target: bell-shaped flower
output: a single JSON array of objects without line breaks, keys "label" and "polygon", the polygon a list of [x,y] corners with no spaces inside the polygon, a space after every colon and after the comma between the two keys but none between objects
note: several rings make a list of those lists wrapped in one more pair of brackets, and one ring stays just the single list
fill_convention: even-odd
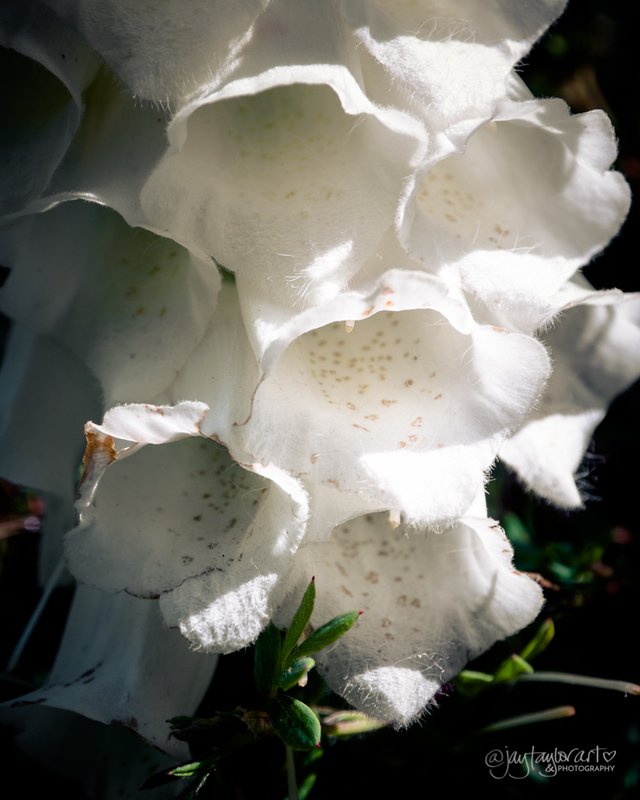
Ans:
[{"label": "bell-shaped flower", "polygon": [[317,656],[318,667],[332,688],[359,709],[376,718],[404,726],[416,718],[444,683],[456,675],[468,661],[488,649],[494,642],[518,631],[536,618],[542,603],[542,591],[534,581],[513,568],[511,546],[497,523],[482,516],[464,518],[447,530],[391,528],[385,515],[377,514],[352,519],[334,530],[329,541],[307,544],[296,554],[295,567],[288,579],[291,588],[290,601],[281,607],[276,617],[285,626],[291,617],[292,605],[313,575],[318,588],[314,617],[320,622],[351,609],[364,611],[353,629],[329,650]]},{"label": "bell-shaped flower", "polygon": [[476,127],[491,116],[498,100],[502,98],[509,83],[511,71],[526,54],[534,42],[564,9],[565,0],[543,0],[525,4],[502,2],[480,5],[472,0],[455,0],[443,3],[438,0],[420,0],[414,3],[396,3],[385,0],[346,0],[342,6],[348,26],[358,43],[358,55],[364,83],[370,96],[378,103],[406,109],[423,122],[429,132],[428,164],[438,160],[445,154],[463,148],[466,140]]},{"label": "bell-shaped flower", "polygon": [[143,230],[130,228],[116,213],[95,204],[77,201],[64,203],[47,212],[19,218],[4,230],[4,263],[12,269],[0,295],[0,309],[15,321],[0,374],[0,475],[47,494],[48,505],[41,556],[43,573],[50,573],[60,554],[61,535],[75,525],[74,498],[84,441],[83,430],[85,420],[100,417],[106,404],[148,399],[168,386],[204,333],[215,308],[219,283],[218,272],[212,262],[193,256],[177,244]]},{"label": "bell-shaped flower", "polygon": [[312,66],[324,82],[331,83],[331,70],[344,72],[345,78],[357,81],[377,104],[408,108],[417,115],[424,115],[441,128],[454,127],[461,119],[482,118],[496,95],[502,94],[505,77],[564,8],[565,0],[535,0],[522,6],[500,1],[480,7],[471,0],[420,0],[410,3],[390,3],[383,0],[310,0],[301,5],[293,0],[240,0],[231,7],[219,0],[195,0],[187,9],[177,0],[143,8],[134,0],[81,0],[44,0],[52,8],[71,23],[138,97],[180,107],[189,97],[271,72],[288,70],[293,75],[298,67]]},{"label": "bell-shaped flower", "polygon": [[513,570],[511,548],[497,524],[482,517],[467,517],[446,530],[392,528],[385,514],[360,516],[341,525],[324,541],[303,541],[309,510],[299,485],[273,467],[236,464],[222,446],[201,437],[210,410],[202,403],[184,402],[174,406],[127,405],[110,410],[101,425],[89,424],[85,479],[80,500],[80,526],[67,537],[68,565],[79,578],[107,590],[158,599],[165,620],[202,649],[227,652],[251,643],[271,617],[284,619],[301,586],[314,573],[321,587],[318,610],[324,618],[356,607],[366,611],[356,630],[319,663],[331,686],[357,707],[387,721],[405,724],[417,716],[444,682],[458,672],[467,660],[533,620],[541,605],[541,593],[535,582]]},{"label": "bell-shaped flower", "polygon": [[201,437],[202,426],[209,410],[203,403],[187,402],[174,406],[126,405],[109,410],[102,425],[88,424],[85,475],[81,488],[79,527],[67,537],[68,566],[80,580],[106,590],[157,599],[166,621],[202,648],[227,653],[252,643],[264,627],[282,590],[280,581],[287,572],[304,532],[308,514],[306,496],[294,479],[273,467],[254,464],[240,466],[220,443]]},{"label": "bell-shaped flower", "polygon": [[16,242],[7,265],[12,270],[0,296],[0,307],[8,316],[38,334],[45,335],[67,348],[92,370],[100,383],[106,404],[149,399],[166,388],[203,335],[214,312],[220,279],[213,262],[196,257],[173,241],[127,225],[117,213],[96,204],[78,201],[60,204],[49,211],[24,217],[13,223],[10,237]]},{"label": "bell-shaped flower", "polygon": [[621,174],[609,169],[616,155],[616,142],[610,121],[602,111],[571,115],[562,100],[534,100],[528,91],[514,81],[513,86],[521,98],[502,101],[492,120],[478,128],[469,139],[464,151],[447,157],[426,173],[414,197],[415,217],[409,218],[402,235],[411,256],[466,291],[478,319],[533,333],[559,309],[552,299],[561,286],[617,233],[627,213],[630,200],[629,188]]},{"label": "bell-shaped flower", "polygon": [[539,403],[525,423],[502,447],[500,456],[533,491],[557,505],[570,508],[582,506],[582,497],[576,475],[595,429],[604,417],[609,403],[640,377],[640,294],[626,295],[616,290],[596,292],[582,279],[568,283],[559,291],[555,301],[561,311],[543,337],[554,364],[551,378]]},{"label": "bell-shaped flower", "polygon": [[[449,523],[464,513],[483,486],[486,474],[506,436],[524,421],[548,377],[549,365],[545,349],[532,337],[476,323],[461,295],[437,278],[420,272],[392,270],[361,292],[346,293],[314,314],[318,326],[294,339],[281,356],[261,371],[245,331],[235,285],[225,284],[210,328],[166,395],[173,402],[192,399],[205,401],[211,410],[201,425],[202,433],[229,444],[241,462],[273,465],[300,480],[311,498],[313,536],[324,538],[343,520],[373,511],[398,508],[413,524]],[[354,320],[352,332],[335,318]]]},{"label": "bell-shaped flower", "polygon": [[121,725],[134,731],[145,740],[176,757],[188,756],[187,745],[171,738],[167,720],[175,715],[195,712],[208,686],[217,662],[216,657],[193,652],[178,632],[168,629],[160,615],[157,602],[141,600],[123,593],[113,596],[85,586],[78,586],[57,656],[46,685],[12,703],[7,707],[24,708],[35,705],[71,711],[105,724]]},{"label": "bell-shaped flower", "polygon": [[[463,0],[444,8],[430,1],[390,8],[383,3],[306,3],[304,8],[287,0],[243,3],[231,14],[218,3],[197,3],[187,16],[179,3],[165,3],[152,13],[142,12],[130,2],[79,3],[51,0],[49,5],[72,22],[133,92],[174,108],[173,113],[136,101],[102,73],[88,90],[83,123],[63,164],[44,191],[42,203],[84,195],[110,205],[131,224],[169,235],[196,253],[210,256],[236,273],[242,292],[261,295],[259,324],[279,336],[292,317],[311,305],[320,305],[344,291],[363,264],[378,253],[385,231],[409,224],[406,203],[425,167],[464,147],[474,128],[492,118],[511,84],[510,69],[564,6],[556,0],[532,3],[524,10],[501,5],[481,12]],[[452,75],[465,91],[452,91]]]}]

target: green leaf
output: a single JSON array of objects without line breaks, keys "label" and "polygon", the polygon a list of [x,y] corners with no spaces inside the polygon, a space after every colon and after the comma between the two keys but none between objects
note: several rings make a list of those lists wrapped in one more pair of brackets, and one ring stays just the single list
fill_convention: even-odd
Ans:
[{"label": "green leaf", "polygon": [[179,765],[169,770],[166,774],[179,778],[190,778],[197,774],[209,766],[206,762],[196,761]]},{"label": "green leaf", "polygon": [[280,674],[278,681],[278,686],[285,691],[300,683],[305,678],[307,674],[315,665],[314,659],[308,657],[304,657],[290,663],[290,666],[283,670]]},{"label": "green leaf", "polygon": [[520,657],[527,661],[529,661],[545,650],[553,638],[555,633],[555,627],[552,619],[548,618],[542,624],[534,636],[530,641],[523,649],[520,653]]},{"label": "green leaf", "polygon": [[485,689],[490,685],[494,683],[494,676],[490,674],[471,670],[463,670],[455,679],[455,688],[463,695],[469,697],[474,696]]},{"label": "green leaf", "polygon": [[[196,777],[199,779],[196,792],[199,790],[216,766],[219,757],[218,753],[206,758],[207,759],[177,765],[173,768],[156,773],[145,780],[140,790],[146,790],[153,789],[174,781],[182,779],[188,779]],[[192,796],[193,789],[189,789],[184,797]]]},{"label": "green leaf", "polygon": [[259,636],[255,646],[254,665],[254,677],[258,688],[261,693],[268,695],[274,692],[277,682],[277,677],[281,671],[281,647],[282,639],[280,631],[270,622]]},{"label": "green leaf", "polygon": [[300,637],[303,633],[311,617],[313,610],[316,596],[315,581],[313,577],[305,591],[299,606],[286,633],[282,649],[282,660],[285,667],[288,666],[287,661],[288,657],[295,647]]},{"label": "green leaf", "polygon": [[513,654],[501,663],[494,674],[494,682],[501,682],[513,680],[523,673],[531,673],[534,671],[530,664],[517,654]]},{"label": "green leaf", "polygon": [[266,708],[274,730],[283,741],[292,748],[298,750],[304,750],[313,748],[319,745],[321,734],[320,722],[316,714],[304,703],[287,695],[280,694],[267,699]]},{"label": "green leaf", "polygon": [[297,646],[292,653],[291,658],[296,660],[304,656],[316,653],[332,644],[345,634],[353,625],[359,616],[359,612],[355,611],[337,616],[325,624],[316,629],[311,635]]},{"label": "green leaf", "polygon": [[325,733],[331,736],[344,737],[371,732],[379,729],[385,727],[386,723],[355,710],[339,710],[329,714],[322,719],[322,727]]},{"label": "green leaf", "polygon": [[299,788],[298,794],[299,796],[299,800],[306,800],[316,782],[317,778],[317,774],[313,773],[307,776],[303,781]]}]

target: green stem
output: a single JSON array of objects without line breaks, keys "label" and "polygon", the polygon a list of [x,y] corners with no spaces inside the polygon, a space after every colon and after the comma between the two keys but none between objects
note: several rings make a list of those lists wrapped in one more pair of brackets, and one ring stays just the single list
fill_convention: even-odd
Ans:
[{"label": "green stem", "polygon": [[596,678],[568,673],[554,672],[545,672],[537,671],[532,673],[519,675],[517,680],[552,682],[586,686],[596,688],[608,689],[622,692],[625,694],[640,695],[640,686],[624,681]]},{"label": "green stem", "polygon": [[285,745],[286,751],[286,762],[288,791],[288,800],[299,800],[298,790],[295,771],[295,766],[293,750],[289,745]]},{"label": "green stem", "polygon": [[517,716],[494,723],[482,729],[481,733],[493,732],[510,729],[516,727],[550,721],[573,716],[575,715],[575,709],[571,706],[561,706],[541,711]]}]

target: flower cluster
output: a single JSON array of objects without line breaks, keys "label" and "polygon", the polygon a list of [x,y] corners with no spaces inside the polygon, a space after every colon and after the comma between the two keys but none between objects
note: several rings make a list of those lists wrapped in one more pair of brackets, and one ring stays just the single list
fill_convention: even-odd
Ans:
[{"label": "flower cluster", "polygon": [[[582,504],[573,474],[609,401],[640,374],[640,302],[615,291],[595,292],[578,272],[617,233],[629,207],[628,185],[611,167],[617,148],[609,121],[601,111],[572,116],[562,101],[534,99],[513,69],[565,4],[559,0],[514,2],[346,0],[195,0],[186,7],[176,0],[35,0],[5,4],[0,17],[0,35],[13,78],[1,195],[4,261],[10,268],[0,307],[15,322],[3,366],[0,473],[45,492],[50,507],[42,570],[49,574],[64,544],[67,567],[81,584],[51,684],[34,697],[103,721],[137,719],[140,733],[166,748],[161,721],[198,703],[215,661],[192,650],[223,654],[251,644],[270,620],[284,623],[313,574],[318,584],[318,620],[358,608],[365,612],[354,629],[317,663],[330,686],[360,710],[402,726],[416,718],[441,686],[471,658],[535,619],[543,600],[538,584],[513,568],[511,548],[498,523],[488,518],[484,496],[488,470],[501,457],[534,492],[565,508]],[[73,498],[86,420],[84,469],[75,528]],[[99,625],[104,633],[88,647],[82,638]]]}]

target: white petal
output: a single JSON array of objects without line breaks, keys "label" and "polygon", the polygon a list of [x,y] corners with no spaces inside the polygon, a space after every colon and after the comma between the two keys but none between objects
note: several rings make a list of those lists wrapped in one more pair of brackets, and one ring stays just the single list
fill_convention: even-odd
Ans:
[{"label": "white petal", "polygon": [[170,738],[167,720],[173,716],[193,713],[207,688],[216,665],[215,657],[194,653],[177,633],[167,629],[162,620],[155,602],[136,599],[123,594],[112,596],[81,585],[77,591],[61,646],[47,686],[20,699],[16,704],[37,703],[75,712],[104,723],[116,723],[132,729],[145,739],[165,751],[179,757],[186,756],[186,746]]},{"label": "white petal", "polygon": [[12,272],[2,293],[2,309],[9,315],[36,330],[48,334],[77,354],[99,379],[107,403],[148,399],[162,391],[170,382],[184,360],[199,341],[214,311],[219,283],[218,271],[211,262],[196,258],[174,242],[143,230],[128,227],[120,217],[110,210],[95,204],[76,202],[62,204],[52,210],[23,219],[22,244],[11,263]]},{"label": "white petal", "polygon": [[97,71],[99,59],[46,8],[28,8],[28,4],[14,4],[0,12],[0,45],[8,50],[3,52],[3,126],[0,144],[2,183],[0,190],[0,210],[4,213],[15,210],[39,195],[65,153],[79,123],[82,107],[82,93]]},{"label": "white petal", "polygon": [[544,30],[561,12],[565,4],[562,0],[541,0],[531,3],[496,2],[479,4],[473,0],[435,1],[351,0],[343,5],[349,24],[361,45],[359,52],[364,79],[373,98],[382,104],[401,104],[426,121],[433,135],[430,145],[433,154],[460,145],[478,123],[490,116],[496,101],[504,94],[507,77],[512,68]]},{"label": "white petal", "polygon": [[316,626],[341,613],[357,609],[364,612],[356,624],[335,646],[318,656],[318,665],[331,687],[354,705],[372,716],[401,725],[408,724],[421,712],[442,684],[458,673],[468,660],[488,649],[495,641],[512,634],[535,619],[543,600],[538,585],[512,568],[512,550],[498,524],[486,519],[466,519],[440,534],[431,530],[391,529],[385,515],[371,515],[352,520],[335,530],[330,541],[306,546],[296,555],[296,571],[290,581],[295,588],[288,604],[277,613],[280,624],[287,624],[293,605],[311,576],[316,576],[317,599],[312,622]]},{"label": "white petal", "polygon": [[[102,426],[88,425],[87,475],[80,500],[81,524],[67,539],[67,552],[70,570],[82,580],[110,591],[123,591],[148,598],[162,595],[160,606],[167,621],[200,647],[222,651],[234,650],[253,642],[268,619],[276,586],[297,548],[306,520],[304,496],[291,478],[257,465],[250,471],[236,464],[222,446],[193,433],[203,416],[203,404],[184,403],[174,407],[126,406],[110,411]],[[110,433],[124,441],[140,428],[138,444],[115,451]],[[142,447],[144,440],[163,440],[172,444]]]},{"label": "white petal", "polygon": [[616,291],[590,292],[575,286],[563,296],[576,295],[545,336],[554,364],[552,376],[539,405],[521,429],[504,444],[500,456],[519,476],[529,488],[558,505],[566,507],[577,507],[583,504],[576,481],[576,473],[596,426],[601,422],[612,399],[640,376],[640,295],[624,295]]},{"label": "white petal", "polygon": [[[325,14],[319,13],[321,4],[307,3],[303,12],[294,4],[260,0],[239,0],[230,7],[227,3],[208,0],[196,0],[186,10],[182,2],[147,3],[133,0],[86,0],[81,4],[68,0],[47,0],[48,4],[69,18],[134,93],[162,103],[177,103],[203,85],[218,85],[244,67],[247,62],[294,64],[319,59],[318,63],[334,63],[329,54],[341,43],[326,32],[336,26],[330,6],[322,4]],[[300,26],[306,19],[307,30],[317,32],[315,37],[301,36]]]},{"label": "white petal", "polygon": [[[371,511],[400,507],[409,519],[432,523],[452,520],[464,513],[482,486],[485,475],[506,435],[519,426],[544,385],[549,370],[545,349],[532,338],[487,326],[477,326],[461,298],[439,281],[425,274],[390,271],[366,293],[349,293],[336,303],[347,319],[358,320],[350,334],[341,321],[299,335],[262,378],[239,318],[234,286],[225,287],[213,325],[171,389],[172,398],[199,397],[213,409],[202,424],[203,433],[227,441],[243,461],[273,465],[302,481],[311,497],[318,534],[326,536],[339,520]],[[321,509],[320,494],[331,499],[324,514]],[[337,500],[334,488],[344,495],[344,506]]]},{"label": "white petal", "polygon": [[[154,168],[141,193],[142,210],[151,227],[168,231],[173,238],[210,255],[260,292],[266,303],[299,308],[326,301],[343,289],[351,276],[374,251],[384,231],[395,223],[411,187],[424,133],[413,120],[375,108],[357,88],[347,86],[340,95],[332,85],[313,85],[325,79],[310,68],[298,76],[270,72],[264,81],[250,81],[225,92],[197,99],[174,119],[167,133],[174,149]],[[339,71],[333,83],[341,86]]]},{"label": "white petal", "polygon": [[448,157],[428,172],[416,196],[416,217],[408,237],[411,254],[428,266],[458,281],[476,300],[482,318],[531,332],[547,319],[550,299],[560,286],[612,238],[619,228],[629,208],[629,188],[620,174],[607,170],[615,156],[615,140],[609,120],[600,111],[570,117],[566,105],[558,99],[503,103],[493,122],[482,127],[470,138],[465,152]]}]

